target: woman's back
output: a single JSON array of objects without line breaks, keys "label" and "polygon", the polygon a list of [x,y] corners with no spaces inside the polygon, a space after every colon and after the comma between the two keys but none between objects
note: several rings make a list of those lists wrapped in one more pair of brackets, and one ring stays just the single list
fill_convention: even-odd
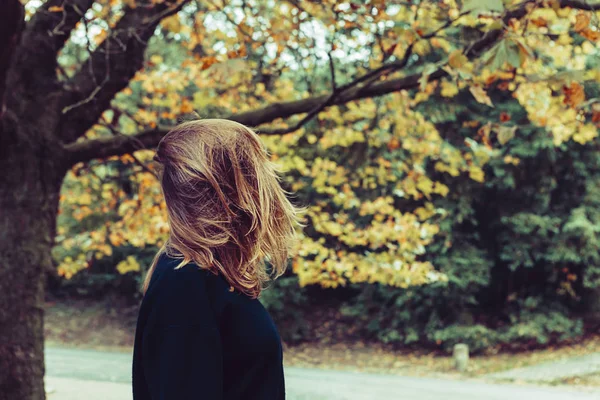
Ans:
[{"label": "woman's back", "polygon": [[137,325],[134,349],[133,376],[133,400],[185,400],[189,399],[216,400],[278,400],[285,399],[281,341],[274,323],[259,301],[235,290],[221,277],[192,263],[176,269],[181,260],[162,254],[159,258],[141,306]]}]

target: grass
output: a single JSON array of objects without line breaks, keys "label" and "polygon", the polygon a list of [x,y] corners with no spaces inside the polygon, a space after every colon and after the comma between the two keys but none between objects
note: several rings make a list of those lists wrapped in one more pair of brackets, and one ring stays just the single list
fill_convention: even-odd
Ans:
[{"label": "grass", "polygon": [[593,374],[580,376],[563,379],[552,382],[553,385],[571,385],[593,387],[600,387],[600,373],[595,373]]}]

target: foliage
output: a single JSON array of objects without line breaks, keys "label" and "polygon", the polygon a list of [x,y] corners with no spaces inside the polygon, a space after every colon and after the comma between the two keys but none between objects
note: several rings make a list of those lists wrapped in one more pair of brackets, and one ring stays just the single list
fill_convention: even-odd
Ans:
[{"label": "foliage", "polygon": [[282,277],[275,281],[261,294],[260,301],[269,312],[279,327],[280,335],[289,343],[304,339],[308,336],[307,327],[303,311],[307,308],[308,300],[305,288],[300,288],[297,277],[291,276]]},{"label": "foliage", "polygon": [[[543,130],[520,123],[519,132],[504,148],[504,154],[486,165],[486,180],[483,186],[465,179],[447,183],[451,194],[435,203],[436,207],[443,208],[448,215],[440,223],[440,232],[424,256],[448,277],[448,281],[403,291],[379,285],[364,287],[361,294],[345,307],[346,314],[365,321],[365,333],[381,340],[401,344],[420,343],[450,348],[456,342],[467,342],[475,352],[498,347],[519,348],[544,345],[573,339],[583,333],[581,311],[589,311],[589,298],[597,298],[599,286],[597,281],[599,240],[597,235],[599,154],[596,140],[583,145],[571,142],[557,147]],[[442,122],[444,130],[455,135],[474,119],[467,107]],[[488,119],[509,115],[517,122],[525,113],[513,100],[503,100]]]},{"label": "foliage", "polygon": [[[365,322],[366,332],[386,342],[449,345],[462,337],[478,349],[501,343],[547,343],[583,329],[574,314],[585,306],[582,299],[600,287],[598,227],[597,132],[600,121],[597,11],[579,10],[578,2],[488,1],[335,2],[282,2],[275,7],[267,1],[193,2],[162,21],[148,47],[144,67],[118,95],[84,139],[106,140],[175,124],[182,115],[197,111],[201,117],[235,117],[270,105],[316,98],[311,114],[273,122],[270,127],[257,128],[284,175],[283,184],[295,194],[295,201],[307,207],[306,222],[291,269],[297,278],[287,277],[266,293],[264,300],[274,314],[287,312],[286,303],[300,306],[295,283],[333,288],[352,285],[362,292],[343,309],[347,315]],[[111,258],[121,248],[151,250],[161,245],[169,232],[149,150],[78,164],[68,173],[63,186],[55,257],[60,275],[69,278],[106,258],[131,276],[148,265],[148,257],[131,250]],[[67,81],[101,43],[133,1],[104,1],[89,10],[88,24],[81,24],[60,55],[60,68]],[[539,299],[539,305],[529,308],[530,299]]]}]

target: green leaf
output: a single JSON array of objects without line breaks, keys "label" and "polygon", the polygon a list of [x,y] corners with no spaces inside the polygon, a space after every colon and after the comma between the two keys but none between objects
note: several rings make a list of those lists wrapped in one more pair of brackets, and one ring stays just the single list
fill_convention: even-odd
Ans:
[{"label": "green leaf", "polygon": [[521,65],[521,55],[519,46],[511,40],[506,39],[499,42],[494,46],[482,57],[482,61],[489,66],[490,70],[493,71],[502,68],[505,63],[517,68]]},{"label": "green leaf", "polygon": [[521,58],[521,54],[520,50],[518,46],[515,42],[511,41],[507,43],[507,60],[509,64],[515,68],[516,68],[520,67],[522,59]]},{"label": "green leaf", "polygon": [[489,11],[504,12],[504,6],[502,0],[464,0],[463,5],[462,12],[473,11]]}]

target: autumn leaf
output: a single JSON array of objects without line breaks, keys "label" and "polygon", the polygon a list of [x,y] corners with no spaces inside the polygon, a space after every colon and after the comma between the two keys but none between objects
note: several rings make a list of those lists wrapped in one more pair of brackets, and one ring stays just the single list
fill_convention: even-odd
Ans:
[{"label": "autumn leaf", "polygon": [[469,173],[469,177],[474,180],[481,183],[484,182],[485,178],[485,174],[483,170],[480,167],[476,166],[471,166],[468,171]]},{"label": "autumn leaf", "polygon": [[573,108],[575,108],[585,101],[585,94],[584,89],[582,85],[576,82],[572,82],[569,86],[563,86],[563,92],[565,96],[564,103]]},{"label": "autumn leaf", "polygon": [[594,110],[592,113],[592,122],[596,124],[600,124],[600,110]]},{"label": "autumn leaf", "polygon": [[209,56],[201,59],[201,70],[205,70],[209,68],[213,65],[219,62],[217,58],[213,56]]},{"label": "autumn leaf", "polygon": [[484,89],[479,85],[474,85],[469,88],[469,90],[475,99],[480,103],[493,107],[493,104],[490,98]]},{"label": "autumn leaf", "polygon": [[117,271],[121,274],[124,274],[128,272],[136,272],[140,271],[141,268],[138,262],[135,257],[130,255],[124,260],[118,263],[116,267]]},{"label": "autumn leaf", "polygon": [[182,26],[180,18],[177,14],[172,16],[171,16],[162,20],[161,22],[161,26],[162,26],[167,30],[173,32],[178,32],[181,30]]},{"label": "autumn leaf", "polygon": [[394,150],[400,147],[400,143],[397,138],[391,138],[393,139],[389,142],[388,142],[387,146],[389,150]]},{"label": "autumn leaf", "polygon": [[588,28],[590,24],[591,18],[589,13],[584,11],[581,11],[577,13],[575,22],[574,29],[578,33]]},{"label": "autumn leaf", "polygon": [[194,111],[192,103],[189,100],[185,99],[184,100],[181,105],[180,110],[181,113],[184,114],[188,114],[193,112]]},{"label": "autumn leaf", "polygon": [[453,68],[457,69],[464,65],[464,64],[468,62],[468,60],[461,50],[456,50],[451,53],[450,54],[448,58],[448,64]]},{"label": "autumn leaf", "polygon": [[62,12],[64,9],[64,7],[60,6],[52,6],[48,8],[49,13],[50,12]]},{"label": "autumn leaf", "polygon": [[544,18],[540,16],[540,17],[530,19],[530,22],[536,26],[539,27],[547,27],[548,25],[548,21]]},{"label": "autumn leaf", "polygon": [[459,91],[458,87],[454,82],[446,80],[442,80],[441,85],[441,90],[440,94],[444,97],[454,97]]},{"label": "autumn leaf", "polygon": [[600,32],[596,29],[587,28],[579,32],[580,35],[591,41],[596,42],[600,40]]}]

